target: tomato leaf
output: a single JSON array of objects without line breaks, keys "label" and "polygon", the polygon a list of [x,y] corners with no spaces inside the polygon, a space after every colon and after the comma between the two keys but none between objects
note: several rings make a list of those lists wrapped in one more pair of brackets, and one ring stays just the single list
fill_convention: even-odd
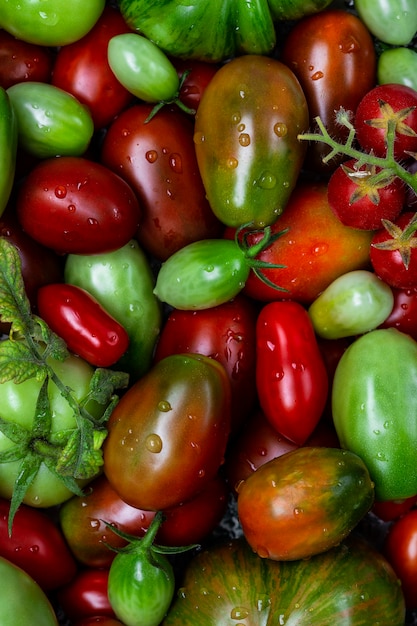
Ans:
[{"label": "tomato leaf", "polygon": [[32,326],[32,320],[30,304],[26,295],[21,270],[21,262],[17,248],[5,238],[0,238],[0,302],[1,318],[3,322],[11,323],[12,327],[12,332],[17,332],[22,331]]},{"label": "tomato leaf", "polygon": [[18,341],[4,341],[0,342],[0,384],[8,381],[12,381],[16,383],[21,383],[30,378],[34,377],[41,381],[47,373],[47,367],[35,357],[34,357],[33,352],[25,341]]},{"label": "tomato leaf", "polygon": [[124,372],[110,370],[102,368],[97,368],[90,382],[90,392],[87,399],[92,399],[103,405],[107,404],[110,400],[115,389],[127,388],[129,379],[129,375]]},{"label": "tomato leaf", "polygon": [[14,487],[10,505],[8,524],[9,536],[11,535],[13,520],[16,512],[23,500],[29,488],[33,482],[40,468],[42,461],[39,455],[28,451],[27,455],[22,460],[17,478]]}]

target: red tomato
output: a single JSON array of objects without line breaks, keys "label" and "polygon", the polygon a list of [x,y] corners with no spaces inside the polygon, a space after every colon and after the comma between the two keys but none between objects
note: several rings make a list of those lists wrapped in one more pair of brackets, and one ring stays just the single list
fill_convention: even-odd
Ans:
[{"label": "red tomato", "polygon": [[109,601],[107,591],[109,569],[90,568],[80,571],[70,583],[60,588],[57,592],[57,599],[67,618],[73,621],[89,617],[101,616],[116,617]]},{"label": "red tomato", "polygon": [[20,505],[14,517],[11,537],[8,532],[8,522],[10,506],[10,501],[0,497],[0,555],[23,569],[46,591],[52,590],[70,582],[76,574],[77,570],[76,562],[65,541],[64,537],[59,528],[45,512],[23,504]]},{"label": "red tomato", "polygon": [[[267,302],[289,297],[304,304],[309,304],[337,277],[351,270],[368,268],[369,264],[369,249],[372,233],[344,226],[331,210],[327,198],[327,183],[300,183],[294,191],[284,212],[271,227],[272,234],[289,229],[256,257],[263,261],[284,265],[283,268],[262,270],[266,277],[276,284],[287,290],[287,292],[278,291],[264,283],[251,272],[243,292],[253,298]],[[248,236],[248,245],[256,243],[262,238],[262,234]],[[234,229],[226,229],[225,237],[233,238],[235,233]]]},{"label": "red tomato", "polygon": [[371,152],[378,156],[384,156],[386,152],[386,138],[389,120],[395,121],[395,133],[394,154],[397,159],[408,158],[407,152],[415,152],[417,148],[417,91],[408,86],[399,84],[384,84],[378,86],[366,93],[358,105],[355,114],[354,124],[357,138],[363,150]]},{"label": "red tomato", "polygon": [[[347,138],[347,129],[336,122],[335,111],[342,107],[346,110],[354,111],[362,97],[376,84],[376,56],[373,40],[367,28],[359,18],[350,12],[334,9],[329,9],[306,17],[298,21],[291,30],[284,44],[282,59],[293,71],[299,80],[307,99],[312,126],[315,117],[319,116],[331,135],[340,140]],[[314,171],[332,171],[340,161],[334,159],[327,165],[322,164],[322,159],[330,150],[327,146],[315,142],[309,146],[305,162],[305,167]]]},{"label": "red tomato", "polygon": [[411,335],[417,342],[417,287],[408,289],[399,289],[392,287],[392,291],[394,296],[394,304],[391,313],[381,326],[381,328],[386,328],[393,327],[405,333]]},{"label": "red tomato", "polygon": [[123,626],[122,622],[114,618],[106,616],[97,616],[93,617],[89,617],[79,620],[74,623],[74,626],[93,626],[97,625],[104,626]]},{"label": "red tomato", "polygon": [[319,349],[313,327],[307,312],[300,303],[292,301],[283,301],[266,304],[260,313],[257,322],[257,354],[256,381],[260,405],[268,419],[276,430],[291,441],[299,445],[304,444],[317,425],[325,407],[328,395],[328,379],[326,367]]},{"label": "red tomato", "polygon": [[44,160],[32,169],[22,184],[17,199],[18,216],[24,230],[35,240],[59,253],[94,254],[115,250],[128,243],[137,231],[140,220],[140,209],[137,198],[129,185],[121,178],[104,166],[82,157],[58,157]]},{"label": "red tomato", "polygon": [[413,609],[417,608],[417,508],[406,513],[391,526],[386,537],[384,548],[384,553],[397,575],[401,582],[406,604],[409,609]]},{"label": "red tomato", "polygon": [[114,36],[125,33],[131,32],[118,10],[111,6],[106,6],[99,19],[89,33],[79,40],[73,43],[62,47],[58,50],[53,69],[52,84],[72,94],[81,102],[89,107],[96,129],[102,128],[108,125],[133,99],[132,95],[121,85],[110,68],[107,58],[107,49],[109,40]]},{"label": "red tomato", "polygon": [[104,164],[125,179],[132,187],[140,200],[143,211],[141,226],[137,234],[138,241],[148,253],[160,260],[165,260],[179,249],[196,240],[215,237],[221,233],[222,227],[209,206],[197,164],[193,140],[193,122],[178,110],[163,109],[148,123],[144,123],[153,105],[138,104],[123,112],[111,125],[103,141],[101,159]]},{"label": "red tomato", "polygon": [[381,227],[381,219],[394,220],[402,211],[405,200],[405,186],[398,177],[391,177],[383,179],[375,183],[374,178],[382,169],[359,164],[356,160],[351,159],[345,162],[332,173],[328,183],[328,200],[330,207],[343,224],[350,227],[368,230],[375,230]]},{"label": "red tomato", "polygon": [[413,508],[417,503],[417,495],[401,501],[375,501],[372,507],[372,512],[384,521],[392,521],[399,518]]},{"label": "red tomato", "polygon": [[192,109],[197,110],[202,96],[207,86],[219,68],[218,65],[193,59],[188,60],[172,59],[172,62],[181,78],[186,70],[188,73],[180,89],[179,99],[187,106]]},{"label": "red tomato", "polygon": [[77,286],[63,283],[55,283],[40,287],[37,299],[39,314],[53,331],[65,341],[69,350],[77,354],[94,366],[107,368],[117,362],[127,350],[129,343],[129,337],[127,332],[101,305],[96,299],[85,290]]},{"label": "red tomato", "polygon": [[0,87],[6,89],[15,84],[26,81],[50,82],[53,63],[53,56],[50,50],[46,47],[30,43],[17,39],[5,30],[0,29]]},{"label": "red tomato", "polygon": [[161,332],[155,353],[155,362],[171,354],[180,353],[200,353],[215,359],[224,366],[231,382],[232,396],[232,430],[236,433],[254,406],[256,396],[255,373],[256,340],[255,331],[257,312],[251,301],[240,295],[233,300],[219,306],[208,309],[195,311],[173,310],[169,315]]},{"label": "red tomato", "polygon": [[417,237],[414,223],[417,214],[406,210],[396,220],[385,222],[382,228],[374,233],[370,250],[370,258],[375,273],[390,286],[402,289],[417,287]]}]

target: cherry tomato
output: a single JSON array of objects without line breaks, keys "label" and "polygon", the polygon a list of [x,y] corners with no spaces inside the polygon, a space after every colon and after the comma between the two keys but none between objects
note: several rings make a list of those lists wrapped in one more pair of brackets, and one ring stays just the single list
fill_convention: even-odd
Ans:
[{"label": "cherry tomato", "polygon": [[417,508],[406,513],[395,522],[390,528],[384,544],[384,553],[399,578],[401,582],[406,604],[409,609],[417,609]]},{"label": "cherry tomato", "polygon": [[299,303],[292,301],[271,302],[264,306],[257,319],[257,354],[256,381],[260,405],[268,419],[276,430],[291,441],[299,445],[304,444],[317,425],[323,412],[327,400],[328,388],[327,371],[316,339],[312,323],[305,308]]},{"label": "cherry tomato", "polygon": [[115,618],[115,614],[110,604],[107,591],[109,574],[108,568],[88,568],[81,569],[71,582],[57,590],[56,596],[58,601],[66,616],[73,621],[83,618],[90,617],[94,617],[98,615],[111,617]]},{"label": "cherry tomato", "polygon": [[417,341],[417,287],[407,289],[399,289],[393,287],[392,290],[394,298],[394,302],[392,310],[390,314],[381,325],[381,328],[393,327],[405,333],[410,335]]},{"label": "cherry tomato", "polygon": [[17,83],[25,81],[31,81],[50,82],[53,62],[53,56],[50,50],[44,46],[29,43],[16,38],[5,30],[0,29],[0,86],[5,89]]},{"label": "cherry tomato", "polygon": [[114,75],[109,66],[107,58],[107,48],[109,40],[116,35],[130,32],[119,11],[111,5],[107,5],[96,24],[84,37],[73,43],[61,47],[58,51],[53,65],[52,84],[74,95],[79,101],[88,106],[96,129],[105,127],[133,100],[132,96],[120,83]]},{"label": "cherry tomato", "polygon": [[46,160],[38,164],[28,175],[21,186],[17,200],[17,208],[19,219],[25,231],[38,242],[60,253],[93,254],[108,252],[119,248],[128,243],[137,231],[140,219],[140,208],[136,197],[130,186],[121,178],[104,166],[82,157],[62,157]]},{"label": "cherry tomato", "polygon": [[129,343],[129,338],[126,331],[102,306],[89,292],[77,286],[63,283],[54,283],[42,287],[38,290],[37,299],[39,314],[53,331],[57,333],[65,342],[70,351],[76,353],[91,364],[100,367],[108,367],[116,363],[127,350]]},{"label": "cherry tomato", "polygon": [[197,110],[203,94],[206,88],[216,73],[220,66],[216,64],[200,61],[194,59],[184,60],[174,58],[172,61],[181,79],[186,72],[187,74],[181,85],[179,97],[182,102],[191,109]]}]

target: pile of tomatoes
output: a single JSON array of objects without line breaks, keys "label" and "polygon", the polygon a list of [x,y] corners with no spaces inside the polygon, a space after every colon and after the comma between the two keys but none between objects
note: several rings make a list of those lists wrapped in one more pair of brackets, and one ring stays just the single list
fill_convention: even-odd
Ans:
[{"label": "pile of tomatoes", "polygon": [[[159,1],[160,23],[135,0],[81,2],[68,16],[63,0],[49,0],[41,12],[34,2],[0,0],[0,351],[0,564],[8,608],[0,608],[0,623],[148,626],[190,624],[383,624],[394,626],[416,623],[417,596],[417,112],[416,1],[294,2],[271,0],[260,21],[224,2],[191,2],[183,25],[168,2]],[[194,28],[181,30],[190,18]],[[340,616],[346,605],[349,622]]]}]

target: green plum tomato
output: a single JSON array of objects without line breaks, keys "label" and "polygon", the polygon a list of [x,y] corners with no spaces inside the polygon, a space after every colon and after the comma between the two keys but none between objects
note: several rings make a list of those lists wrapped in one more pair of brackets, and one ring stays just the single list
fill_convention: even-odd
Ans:
[{"label": "green plum tomato", "polygon": [[409,336],[393,328],[372,330],[355,340],[342,355],[335,370],[332,392],[332,411],[334,424],[341,446],[355,453],[363,459],[375,484],[375,496],[378,501],[391,500],[402,500],[417,494],[417,475],[415,471],[417,458],[417,342]]},{"label": "green plum tomato", "polygon": [[18,138],[18,134],[17,121],[15,111],[10,101],[10,97],[5,89],[0,88],[0,153],[2,156],[2,166],[0,170],[0,216],[2,215],[7,205],[12,189],[16,165],[16,157]]},{"label": "green plum tomato", "polygon": [[78,40],[88,33],[100,16],[105,6],[105,0],[72,0],[70,7],[66,0],[22,0],[18,2],[11,0],[0,0],[0,26],[21,40],[45,46],[62,46]]},{"label": "green plum tomato", "polygon": [[415,0],[355,0],[355,8],[361,19],[372,34],[380,40],[385,43],[393,45],[408,45],[417,31],[417,5]]},{"label": "green plum tomato", "polygon": [[417,51],[411,48],[400,46],[401,47],[390,48],[382,52],[378,58],[377,69],[377,80],[379,84],[402,84],[417,90]]}]

